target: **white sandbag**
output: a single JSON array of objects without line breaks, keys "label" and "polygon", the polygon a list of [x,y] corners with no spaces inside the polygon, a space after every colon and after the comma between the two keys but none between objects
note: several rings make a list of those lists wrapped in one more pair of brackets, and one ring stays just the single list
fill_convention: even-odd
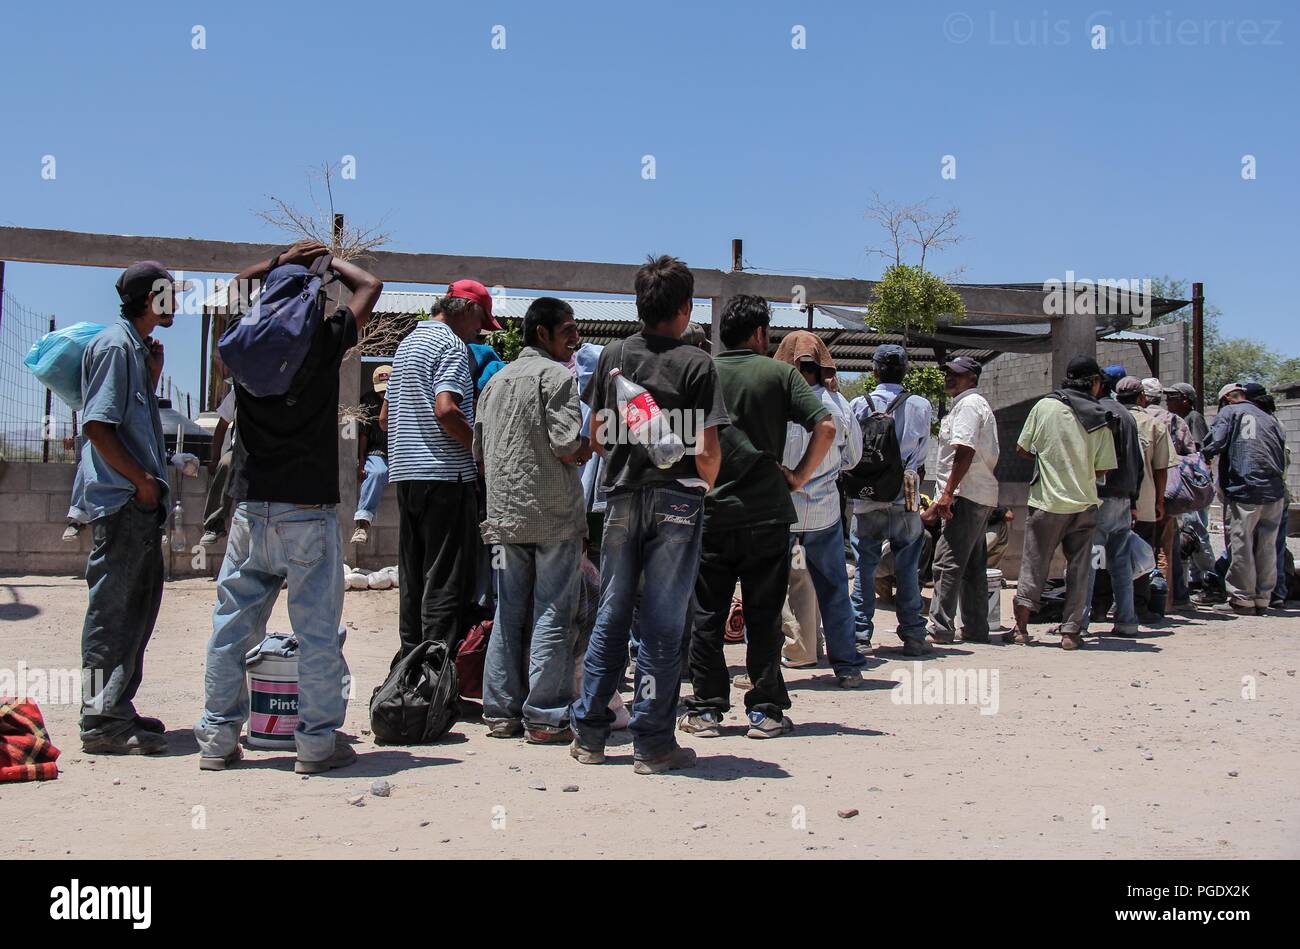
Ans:
[{"label": "white sandbag", "polygon": [[369,576],[358,572],[351,572],[346,579],[348,590],[361,590],[368,589],[369,585]]},{"label": "white sandbag", "polygon": [[368,578],[368,588],[374,590],[384,590],[393,588],[393,583],[391,575],[384,570],[373,572]]}]

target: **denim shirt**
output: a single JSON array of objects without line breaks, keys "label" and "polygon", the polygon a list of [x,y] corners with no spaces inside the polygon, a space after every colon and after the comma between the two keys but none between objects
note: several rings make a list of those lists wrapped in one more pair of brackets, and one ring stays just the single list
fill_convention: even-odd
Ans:
[{"label": "denim shirt", "polygon": [[[126,450],[144,470],[158,480],[162,491],[162,503],[166,505],[169,486],[166,474],[166,456],[158,404],[151,384],[146,360],[147,348],[132,323],[124,318],[120,318],[91,341],[83,356],[81,379],[84,405],[81,423],[100,422],[112,425]],[[103,457],[88,439],[81,453],[78,475],[83,484],[84,497],[81,506],[91,520],[111,515],[127,503],[135,493],[135,486]]]}]

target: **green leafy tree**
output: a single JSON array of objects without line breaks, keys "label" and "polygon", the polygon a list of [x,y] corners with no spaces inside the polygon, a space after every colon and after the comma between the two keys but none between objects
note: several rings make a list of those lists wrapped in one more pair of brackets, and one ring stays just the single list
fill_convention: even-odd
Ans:
[{"label": "green leafy tree", "polygon": [[937,328],[939,319],[948,316],[954,324],[964,317],[965,307],[959,293],[942,279],[918,266],[899,263],[890,267],[875,288],[876,298],[868,305],[868,321],[878,332],[907,334],[911,329],[930,334]]},{"label": "green leafy tree", "polygon": [[[1300,358],[1283,356],[1260,340],[1249,337],[1226,337],[1221,330],[1224,324],[1222,309],[1207,300],[1204,305],[1204,381],[1206,392],[1202,395],[1211,403],[1220,386],[1233,381],[1256,381],[1271,386],[1300,379]],[[1191,292],[1187,281],[1166,276],[1151,279],[1151,291],[1154,296],[1187,300]],[[1191,307],[1185,307],[1181,310],[1153,319],[1152,324],[1191,323]]]},{"label": "green leafy tree", "polygon": [[[906,374],[903,385],[907,391],[925,397],[937,408],[945,403],[946,397],[944,386],[944,371],[936,366],[913,366]],[[873,373],[863,373],[850,380],[842,380],[839,390],[846,400],[851,400],[874,390],[878,384]],[[932,417],[932,434],[937,434],[939,422],[937,410]]]},{"label": "green leafy tree", "polygon": [[523,347],[521,320],[503,319],[504,329],[487,334],[486,340],[496,351],[507,364],[517,358]]}]

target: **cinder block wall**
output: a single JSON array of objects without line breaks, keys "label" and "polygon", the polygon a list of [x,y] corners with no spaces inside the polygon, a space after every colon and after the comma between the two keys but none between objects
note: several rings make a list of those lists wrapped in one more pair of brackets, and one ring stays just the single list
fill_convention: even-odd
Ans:
[{"label": "cinder block wall", "polygon": [[[83,529],[77,541],[62,541],[75,470],[72,464],[6,463],[0,473],[0,573],[41,573],[83,576],[91,541],[89,528]],[[198,557],[194,550],[200,540],[208,485],[207,469],[201,469],[198,478],[180,478],[185,553],[170,553],[173,577],[216,576],[224,554],[224,540]],[[348,543],[354,526],[349,518],[340,523],[346,564],[373,569],[397,563],[398,522],[394,488],[387,490],[371,532],[371,543],[359,549]],[[349,513],[355,504],[345,507]],[[345,516],[342,504],[339,516]]]}]

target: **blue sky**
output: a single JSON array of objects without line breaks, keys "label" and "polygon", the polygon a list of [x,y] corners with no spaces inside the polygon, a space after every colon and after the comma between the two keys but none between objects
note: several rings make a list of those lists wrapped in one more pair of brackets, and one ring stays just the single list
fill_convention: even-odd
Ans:
[{"label": "blue sky", "polygon": [[[7,3],[0,10],[0,85],[6,92],[0,135],[0,224],[251,241],[281,238],[253,214],[273,194],[305,203],[307,168],[353,154],[357,178],[339,184],[338,205],[353,221],[383,222],[396,250],[634,262],[651,252],[671,252],[698,266],[727,267],[731,237],[744,237],[747,264],[769,270],[875,278],[882,265],[863,251],[879,237],[862,213],[871,195],[957,205],[967,241],[936,263],[940,271],[965,264],[967,282],[1036,281],[1065,274],[1109,278],[1167,274],[1204,282],[1230,333],[1257,336],[1288,355],[1300,354],[1291,284],[1297,247],[1300,61],[1296,5],[1273,3],[1085,3],[745,3],[191,3]],[[6,286],[26,305],[58,314],[60,325],[115,313],[114,271],[10,264]],[[168,368],[179,384],[197,390],[198,330],[193,318],[167,332]],[[1092,25],[1107,26],[1107,50],[1091,49]],[[940,178],[942,156],[956,157],[956,180]],[[1241,178],[1244,155],[1256,156],[1256,180]],[[655,157],[656,179],[642,179],[642,155]],[[56,156],[56,179],[40,177],[45,155]],[[192,49],[193,26],[206,30],[206,49]],[[806,29],[806,49],[791,48],[796,25]],[[505,50],[491,48],[497,25],[505,27]]]}]

